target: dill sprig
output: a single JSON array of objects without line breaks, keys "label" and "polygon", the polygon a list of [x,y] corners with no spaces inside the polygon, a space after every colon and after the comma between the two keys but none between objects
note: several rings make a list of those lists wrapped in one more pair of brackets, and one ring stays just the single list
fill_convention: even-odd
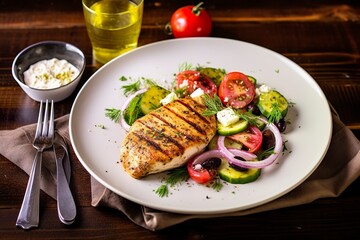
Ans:
[{"label": "dill sprig", "polygon": [[164,184],[162,185],[156,189],[155,193],[159,195],[161,197],[168,197],[169,190],[168,189],[168,185],[166,184]]},{"label": "dill sprig", "polygon": [[188,70],[193,70],[194,68],[194,66],[190,63],[184,62],[186,63],[182,63],[178,68],[178,72],[180,72]]},{"label": "dill sprig", "polygon": [[150,87],[153,86],[157,86],[160,84],[157,84],[154,80],[147,78],[142,78],[143,81],[145,85]]},{"label": "dill sprig", "polygon": [[161,197],[167,197],[169,193],[169,189],[168,188],[169,186],[172,187],[180,183],[189,179],[189,175],[187,169],[184,167],[180,167],[182,168],[177,168],[172,170],[168,172],[168,177],[161,186],[156,189],[155,193],[159,195]]},{"label": "dill sprig", "polygon": [[213,98],[211,97],[207,94],[203,94],[202,97],[207,108],[202,114],[205,116],[209,116],[214,115],[218,112],[222,110],[223,110],[223,106],[221,101],[219,97],[215,94]]},{"label": "dill sprig", "polygon": [[121,115],[121,110],[113,108],[106,108],[105,111],[105,116],[111,119],[112,121],[117,122],[118,122]]},{"label": "dill sprig", "polygon": [[131,84],[122,86],[122,88],[124,91],[124,95],[127,96],[133,93],[134,93],[140,89],[141,84],[140,79],[135,82]]},{"label": "dill sprig", "polygon": [[272,109],[268,117],[268,120],[270,123],[279,122],[282,118],[283,117],[278,103],[274,102],[276,103],[272,103]]},{"label": "dill sprig", "polygon": [[275,147],[271,147],[271,148],[265,150],[257,154],[258,159],[261,160],[265,159],[266,158],[275,153],[274,148]]},{"label": "dill sprig", "polygon": [[123,76],[122,76],[118,79],[121,81],[127,81],[128,80],[127,77]]},{"label": "dill sprig", "polygon": [[257,125],[257,121],[259,117],[249,112],[244,112],[246,113],[239,114],[239,117],[245,120],[251,125]]},{"label": "dill sprig", "polygon": [[213,181],[211,185],[211,186],[214,190],[218,192],[222,189],[223,185],[222,182],[221,182],[219,177],[216,177]]},{"label": "dill sprig", "polygon": [[181,98],[185,96],[188,90],[187,87],[182,87],[184,88],[176,88],[175,90],[175,94]]},{"label": "dill sprig", "polygon": [[[142,77],[135,81],[135,82],[128,85],[125,85],[121,87],[124,91],[124,95],[127,96],[130,94],[134,93],[144,87],[158,86],[160,84],[158,84],[153,80],[149,78]],[[123,78],[125,78],[124,76]]]}]

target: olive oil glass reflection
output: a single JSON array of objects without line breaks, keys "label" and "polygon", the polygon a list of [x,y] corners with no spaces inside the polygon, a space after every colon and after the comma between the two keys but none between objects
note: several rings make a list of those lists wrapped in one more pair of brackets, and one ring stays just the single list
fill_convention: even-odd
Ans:
[{"label": "olive oil glass reflection", "polygon": [[143,0],[82,0],[85,22],[93,50],[93,56],[96,61],[103,64],[120,55],[137,47],[139,34],[140,34],[143,11]]}]

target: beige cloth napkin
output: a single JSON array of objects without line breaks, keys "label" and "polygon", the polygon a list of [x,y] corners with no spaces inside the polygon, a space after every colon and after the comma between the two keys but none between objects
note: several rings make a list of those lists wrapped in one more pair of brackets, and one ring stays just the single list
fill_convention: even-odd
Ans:
[{"label": "beige cloth napkin", "polygon": [[[37,150],[32,145],[36,128],[36,123],[18,128],[14,130],[4,130],[0,131],[0,154],[4,156],[27,173],[30,174],[34,158]],[[53,158],[53,151],[46,151],[43,153],[42,170],[42,176],[40,184],[41,189],[47,194],[56,200],[56,161],[46,161]],[[56,129],[61,136],[67,136],[67,142],[69,137],[68,128],[68,115],[67,115],[55,120]]]},{"label": "beige cloth napkin", "polygon": [[[211,215],[196,215],[178,214],[160,211],[139,205],[119,196],[107,189],[91,177],[92,206],[97,207],[108,207],[116,209],[124,213],[133,222],[147,229],[155,231],[161,229],[195,218],[211,218],[229,216],[239,216],[293,206],[308,203],[320,198],[339,196],[352,182],[360,176],[360,142],[353,134],[334,114],[333,117],[333,129],[332,140],[328,152],[320,165],[314,173],[299,186],[287,194],[269,203],[250,209],[231,213]],[[31,169],[32,160],[35,153],[31,145],[35,128],[35,124],[33,124],[13,130],[0,131],[0,153],[29,174]],[[43,172],[44,178],[41,186],[43,191],[54,198],[55,190],[51,174],[51,164],[44,162],[45,169]],[[56,126],[60,132],[69,142],[68,127],[68,115],[67,115],[56,120]]]}]

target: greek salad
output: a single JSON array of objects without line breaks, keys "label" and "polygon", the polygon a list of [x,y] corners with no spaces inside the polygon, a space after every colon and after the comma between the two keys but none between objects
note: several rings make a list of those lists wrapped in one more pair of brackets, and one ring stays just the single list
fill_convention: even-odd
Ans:
[{"label": "greek salad", "polygon": [[[161,196],[167,196],[168,192],[167,187],[189,178],[200,184],[212,185],[217,190],[221,189],[221,180],[233,184],[245,184],[255,181],[261,175],[261,169],[274,163],[284,149],[284,143],[281,133],[285,131],[287,123],[285,119],[290,103],[280,92],[264,84],[259,84],[256,78],[239,71],[226,72],[224,69],[187,65],[176,74],[171,89],[163,87],[151,80],[142,78],[129,85],[123,86],[124,94],[128,96],[127,100],[120,109],[109,108],[105,110],[106,116],[118,122],[128,131],[133,123],[139,118],[160,107],[176,99],[184,97],[201,98],[207,108],[202,115],[215,115],[217,123],[217,134],[209,143],[206,150],[189,160],[186,166],[169,172],[169,177],[155,192]],[[120,79],[125,82],[126,77]]]}]

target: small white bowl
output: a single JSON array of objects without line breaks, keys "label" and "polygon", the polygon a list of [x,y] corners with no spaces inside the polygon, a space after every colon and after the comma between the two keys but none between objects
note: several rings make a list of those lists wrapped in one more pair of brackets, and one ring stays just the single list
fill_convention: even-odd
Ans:
[{"label": "small white bowl", "polygon": [[[68,43],[57,41],[44,41],[31,45],[20,52],[15,58],[12,65],[12,74],[14,78],[20,86],[26,93],[29,97],[36,101],[39,101],[48,99],[57,102],[63,100],[68,97],[73,93],[77,86],[85,69],[86,63],[84,55],[80,49]],[[39,89],[31,87],[25,84],[24,79],[24,72],[32,65],[42,60],[48,60],[53,58],[64,59],[76,67],[79,71],[78,76],[72,81],[65,85],[56,88],[48,89]]]}]

